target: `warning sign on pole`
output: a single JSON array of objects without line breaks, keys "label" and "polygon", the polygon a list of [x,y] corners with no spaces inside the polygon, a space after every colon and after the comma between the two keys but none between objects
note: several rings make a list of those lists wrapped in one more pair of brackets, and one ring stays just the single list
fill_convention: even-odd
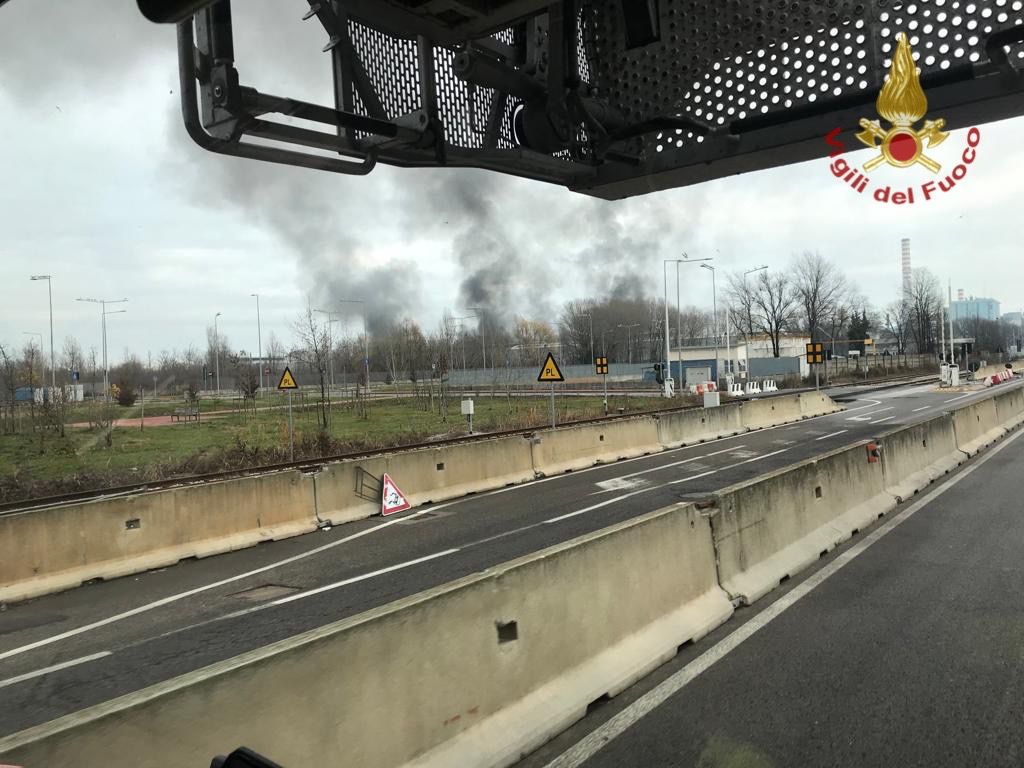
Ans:
[{"label": "warning sign on pole", "polygon": [[280,390],[294,390],[299,388],[297,383],[289,367],[286,367],[283,372],[277,387]]},{"label": "warning sign on pole", "polygon": [[563,382],[564,378],[552,354],[549,352],[537,378],[537,382]]},{"label": "warning sign on pole", "polygon": [[382,481],[382,516],[386,516],[409,509],[411,504],[387,473],[384,473]]}]

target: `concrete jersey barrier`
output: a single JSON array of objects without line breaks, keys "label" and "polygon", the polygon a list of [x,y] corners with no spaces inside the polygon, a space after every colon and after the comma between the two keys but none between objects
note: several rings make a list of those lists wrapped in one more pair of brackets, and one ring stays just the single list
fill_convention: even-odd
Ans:
[{"label": "concrete jersey barrier", "polygon": [[284,538],[316,530],[317,522],[314,512],[311,481],[303,473],[292,470],[226,481],[187,485],[178,488],[106,498],[0,516],[0,603],[17,601],[70,588],[92,579],[107,579],[171,565],[186,557],[201,557],[251,546],[261,541]]},{"label": "concrete jersey barrier", "polygon": [[882,436],[879,441],[885,488],[900,502],[905,501],[937,479],[953,470],[967,459],[967,455],[957,447],[953,418],[950,414],[942,414],[927,421],[899,429]]},{"label": "concrete jersey barrier", "polygon": [[385,472],[393,477],[414,506],[491,490],[545,476],[652,453],[838,410],[826,395],[804,393],[704,409],[694,409],[562,427],[483,440],[390,452],[329,463],[312,472],[287,471],[68,504],[0,517],[0,601],[14,601],[73,587],[89,579],[121,576],[171,564],[185,557],[210,555],[314,530],[319,523],[339,524],[380,514],[380,483]]},{"label": "concrete jersey barrier", "polygon": [[868,463],[865,443],[860,443],[728,488],[714,495],[715,505],[711,518],[721,585],[732,597],[751,603],[776,587],[781,580],[798,572],[875,519],[896,506],[893,496],[885,491],[881,463]]},{"label": "concrete jersey barrier", "polygon": [[989,397],[960,407],[952,411],[952,415],[958,448],[969,455],[973,456],[1007,432],[997,416],[994,398]]},{"label": "concrete jersey barrier", "polygon": [[0,762],[85,768],[146,768],[208,765],[211,756],[242,743],[287,766],[336,765],[339,759],[362,768],[401,766],[508,765],[583,716],[593,700],[617,693],[675,654],[679,645],[702,636],[731,616],[732,604],[717,585],[709,522],[692,505],[676,505],[313,631],[0,740]]}]

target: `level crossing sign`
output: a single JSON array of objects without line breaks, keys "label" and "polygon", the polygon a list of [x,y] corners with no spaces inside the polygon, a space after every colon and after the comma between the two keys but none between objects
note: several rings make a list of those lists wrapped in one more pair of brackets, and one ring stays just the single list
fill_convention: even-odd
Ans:
[{"label": "level crossing sign", "polygon": [[608,358],[604,356],[598,356],[595,361],[595,366],[596,374],[601,375],[607,375],[609,371]]}]

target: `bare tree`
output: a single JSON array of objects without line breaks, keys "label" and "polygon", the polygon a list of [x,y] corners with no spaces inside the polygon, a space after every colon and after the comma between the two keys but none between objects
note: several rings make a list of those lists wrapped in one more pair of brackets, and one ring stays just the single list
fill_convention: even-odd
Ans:
[{"label": "bare tree", "polygon": [[911,328],[913,315],[910,302],[904,298],[890,304],[885,308],[884,317],[884,323],[885,327],[893,337],[897,346],[897,354],[903,355],[907,353],[907,348],[911,333]]},{"label": "bare tree", "polygon": [[67,371],[81,371],[84,360],[84,356],[81,346],[75,338],[71,336],[67,336],[64,341],[61,362],[62,367]]},{"label": "bare tree", "polygon": [[727,277],[726,290],[730,307],[730,313],[728,319],[737,336],[749,341],[756,329],[755,320],[756,302],[755,304],[756,282],[752,285],[742,273],[732,273]]},{"label": "bare tree", "polygon": [[910,299],[911,323],[911,333],[918,353],[935,351],[936,331],[940,307],[943,305],[939,280],[926,268],[918,268],[913,271]]},{"label": "bare tree", "polygon": [[329,424],[329,392],[327,375],[330,351],[330,337],[327,323],[319,321],[311,305],[307,304],[306,311],[294,322],[294,328],[299,345],[295,351],[296,357],[318,375],[320,388],[320,399],[318,417],[318,423],[321,430],[325,431]]},{"label": "bare tree", "polygon": [[18,384],[18,378],[17,363],[12,351],[0,344],[0,384],[4,393],[5,407],[4,411],[5,417],[0,424],[0,431],[7,433],[14,433],[16,429],[15,415],[16,399],[16,392]]},{"label": "bare tree", "polygon": [[579,364],[586,364],[591,362],[591,335],[592,319],[595,302],[588,300],[571,300],[564,305],[559,321],[559,332],[563,353],[568,363]]},{"label": "bare tree", "polygon": [[790,327],[796,312],[796,299],[792,285],[784,272],[760,272],[756,289],[753,298],[755,325],[770,338],[774,357],[780,357],[780,340],[782,333]]},{"label": "bare tree", "polygon": [[837,308],[842,303],[845,286],[845,278],[835,265],[817,253],[805,252],[795,259],[791,267],[793,278],[793,290],[794,296],[799,305],[804,327],[813,340],[817,337],[817,333],[821,324],[834,315]]}]

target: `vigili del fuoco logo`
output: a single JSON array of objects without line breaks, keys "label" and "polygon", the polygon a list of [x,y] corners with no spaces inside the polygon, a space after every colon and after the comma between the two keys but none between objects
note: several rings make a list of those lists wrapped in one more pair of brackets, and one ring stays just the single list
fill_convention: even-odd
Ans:
[{"label": "vigili del fuoco logo", "polygon": [[[833,176],[848,185],[858,194],[869,194],[878,202],[899,205],[929,201],[952,190],[966,177],[969,166],[976,160],[976,149],[980,142],[980,131],[974,126],[967,133],[967,144],[953,166],[944,173],[942,160],[947,159],[929,152],[949,139],[944,118],[926,119],[928,105],[908,38],[901,32],[888,76],[875,103],[880,120],[863,118],[858,122],[863,131],[855,135],[858,141],[878,152],[859,168],[851,166],[842,156],[847,149],[838,138],[843,129],[837,127],[825,137],[826,144],[836,149],[829,156],[832,160],[830,167]],[[884,166],[902,170],[923,169],[932,177],[923,182],[891,182],[892,175],[885,179],[888,183],[873,183],[868,175]]]}]

